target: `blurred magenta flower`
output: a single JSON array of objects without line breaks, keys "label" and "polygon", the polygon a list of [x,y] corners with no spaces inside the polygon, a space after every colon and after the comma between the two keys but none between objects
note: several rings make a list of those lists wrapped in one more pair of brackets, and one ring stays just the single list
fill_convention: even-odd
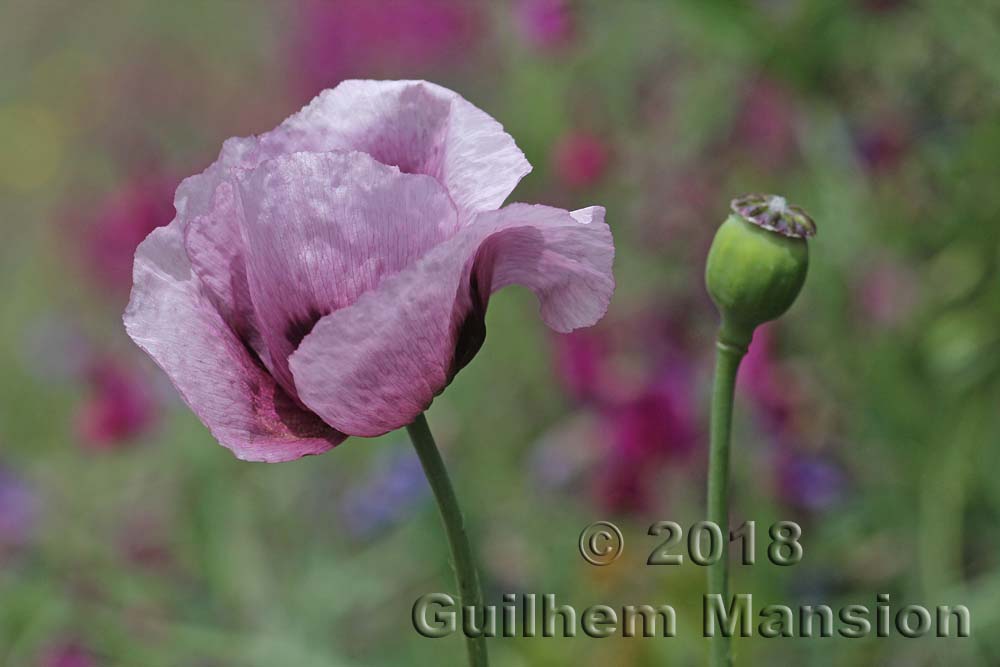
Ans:
[{"label": "blurred magenta flower", "polygon": [[156,422],[158,415],[158,406],[148,387],[148,382],[135,371],[114,360],[105,358],[93,363],[85,375],[89,390],[76,415],[77,431],[84,445],[92,450],[109,450],[118,448],[146,433]]},{"label": "blurred magenta flower", "polygon": [[605,175],[611,160],[611,150],[607,143],[597,136],[585,131],[571,131],[559,139],[553,152],[553,165],[555,174],[560,183],[569,188],[582,189],[596,185]]},{"label": "blurred magenta flower", "polygon": [[450,90],[425,82],[347,81],[321,95],[274,130],[257,137],[227,140],[216,163],[178,187],[174,222],[153,232],[136,252],[133,294],[124,318],[127,332],[168,374],[185,401],[221,442],[243,459],[277,462],[326,451],[350,435],[376,436],[410,423],[476,354],[485,339],[485,313],[491,293],[514,282],[531,288],[539,298],[542,320],[562,333],[595,323],[604,314],[613,291],[611,235],[600,206],[574,211],[520,204],[497,209],[531,165],[497,122]]},{"label": "blurred magenta flower", "polygon": [[571,42],[575,35],[576,30],[574,14],[567,0],[517,0],[514,10],[516,25],[526,41],[536,48],[548,49],[564,46]]},{"label": "blurred magenta flower", "polygon": [[93,653],[80,643],[76,641],[66,641],[52,646],[45,650],[39,663],[39,667],[97,667],[99,663]]},{"label": "blurred magenta flower", "polygon": [[151,171],[122,185],[119,190],[111,195],[89,216],[85,246],[86,255],[93,274],[104,285],[113,289],[125,291],[131,283],[132,263],[136,248],[143,239],[156,228],[168,224],[175,215],[171,199],[178,180],[166,177],[156,171]]},{"label": "blurred magenta flower", "polygon": [[[573,463],[573,467],[598,467],[591,475],[597,500],[607,511],[641,514],[655,505],[653,486],[665,467],[689,461],[701,442],[696,386],[696,360],[690,345],[688,324],[663,314],[690,310],[676,302],[671,308],[645,308],[590,329],[554,337],[554,370],[559,381],[571,397],[585,405],[581,415],[593,421],[576,426],[569,434],[556,431],[553,437],[544,439],[536,461],[543,482],[576,476],[561,472],[565,461],[577,458],[584,449],[595,452]],[[574,457],[567,455],[569,447],[575,448]],[[597,435],[587,439],[583,434],[588,431]]]},{"label": "blurred magenta flower", "polygon": [[612,381],[609,375],[608,362],[611,351],[606,336],[595,328],[591,328],[570,333],[554,336],[554,359],[556,375],[571,398],[577,401],[586,402],[598,400],[610,390]]},{"label": "blurred magenta flower", "polygon": [[754,331],[752,344],[741,362],[737,382],[739,389],[749,395],[758,417],[765,429],[773,433],[785,430],[795,408],[793,400],[795,393],[792,389],[790,379],[786,377],[774,355],[774,324],[764,324]]},{"label": "blurred magenta flower", "polygon": [[30,540],[34,532],[39,512],[38,498],[32,486],[7,467],[0,466],[0,558],[23,548]]},{"label": "blurred magenta flower", "polygon": [[307,94],[333,86],[345,79],[375,72],[391,73],[402,71],[412,74],[457,58],[465,59],[476,46],[482,27],[479,3],[468,0],[383,0],[379,3],[368,0],[307,0],[302,7],[292,49],[296,61],[294,70]]},{"label": "blurred magenta flower", "polygon": [[642,513],[654,507],[650,487],[664,463],[684,461],[695,451],[699,437],[697,409],[692,399],[691,378],[672,369],[636,395],[618,404],[606,406],[602,411],[601,417],[608,439],[607,460],[598,478],[598,494],[603,506],[610,511],[622,513]]},{"label": "blurred magenta flower", "polygon": [[648,461],[655,458],[682,459],[691,454],[698,434],[696,409],[691,399],[689,382],[671,374],[646,388],[639,394],[606,412],[605,418],[609,426],[616,453],[625,458],[634,458]]}]

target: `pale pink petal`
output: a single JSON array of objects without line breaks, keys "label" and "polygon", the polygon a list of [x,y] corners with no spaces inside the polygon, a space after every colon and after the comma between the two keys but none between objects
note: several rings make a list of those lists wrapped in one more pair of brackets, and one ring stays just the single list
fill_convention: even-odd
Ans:
[{"label": "pale pink petal", "polygon": [[444,188],[431,177],[404,173],[376,161],[363,153],[296,153],[269,160],[239,180],[244,217],[243,230],[250,290],[261,332],[270,354],[274,376],[291,394],[295,390],[286,360],[320,317],[353,304],[361,294],[376,288],[383,280],[410,265],[457,231],[457,216]]},{"label": "pale pink petal", "polygon": [[223,318],[243,341],[247,342],[268,368],[271,367],[270,356],[259,332],[248,283],[241,227],[242,213],[235,186],[230,182],[222,182],[217,188],[214,195],[211,210],[190,220],[184,230],[185,249],[194,271],[206,294]]},{"label": "pale pink petal", "polygon": [[262,153],[257,137],[231,138],[225,141],[216,161],[201,173],[184,179],[178,187],[174,197],[174,205],[178,220],[182,228],[195,218],[210,213],[213,207],[215,192],[218,186],[229,179],[234,170],[252,168],[268,157]]},{"label": "pale pink petal", "polygon": [[280,388],[220,315],[204,293],[184,250],[182,227],[176,222],[154,231],[139,247],[136,254],[133,291],[123,320],[129,335],[168,375],[187,404],[209,428],[216,439],[242,459],[273,462],[284,461],[327,451],[346,437],[331,429],[312,413],[305,411]]},{"label": "pale pink petal", "polygon": [[318,95],[312,102],[271,131],[256,137],[231,138],[225,142],[217,160],[202,173],[185,179],[177,189],[174,204],[181,227],[211,211],[216,188],[238,170],[251,169],[268,159],[295,152],[361,151],[385,164],[399,167],[404,172],[430,175],[444,184],[464,220],[469,220],[475,212],[497,209],[531,167],[512,138],[497,121],[453,91],[425,81],[394,81],[348,80]]},{"label": "pale pink petal", "polygon": [[404,426],[426,408],[460,368],[470,361],[485,338],[485,310],[491,293],[514,282],[531,288],[539,298],[543,321],[559,332],[594,324],[606,311],[614,286],[612,274],[613,247],[603,208],[595,207],[570,213],[549,207],[518,204],[477,216],[476,220],[407,269],[386,280],[376,289],[363,294],[354,305],[321,318],[290,359],[290,365],[300,400],[338,430],[352,435],[373,436]]},{"label": "pale pink petal", "polygon": [[390,81],[348,80],[321,94],[302,110],[260,139],[263,152],[271,156],[299,151],[320,152],[335,150],[353,150],[367,153],[382,163],[397,166],[404,172],[429,175],[444,183],[464,221],[470,219],[474,212],[497,209],[531,167],[514,141],[498,122],[451,90],[423,81]]}]

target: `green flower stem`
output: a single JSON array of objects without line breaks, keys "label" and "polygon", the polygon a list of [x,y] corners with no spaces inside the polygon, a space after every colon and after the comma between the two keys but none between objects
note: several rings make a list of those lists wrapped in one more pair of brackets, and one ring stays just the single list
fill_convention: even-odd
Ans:
[{"label": "green flower stem", "polygon": [[[723,536],[723,547],[720,560],[708,567],[708,594],[721,594],[724,604],[728,606],[729,594],[728,570],[729,554],[729,513],[728,494],[731,424],[737,371],[742,358],[746,352],[746,347],[725,342],[727,335],[722,335],[717,343],[715,372],[710,419],[710,448],[708,468],[708,520],[719,526]],[[720,634],[710,639],[710,667],[729,667],[732,663],[730,638]]]},{"label": "green flower stem", "polygon": [[[450,547],[453,567],[460,594],[461,606],[474,606],[477,610],[483,608],[483,599],[479,579],[459,504],[445,466],[430,430],[425,416],[421,414],[406,428],[421,462],[426,476],[435,496],[446,531]],[[487,667],[488,661],[485,638],[481,636],[476,638],[467,638],[467,650],[470,667]]]}]

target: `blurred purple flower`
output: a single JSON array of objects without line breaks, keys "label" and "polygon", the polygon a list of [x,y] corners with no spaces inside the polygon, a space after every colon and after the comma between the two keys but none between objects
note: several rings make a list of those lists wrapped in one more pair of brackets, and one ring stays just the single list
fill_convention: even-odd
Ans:
[{"label": "blurred purple flower", "polygon": [[775,324],[766,324],[756,330],[748,353],[741,364],[738,377],[738,389],[748,394],[763,429],[775,444],[775,493],[780,500],[792,506],[813,511],[824,509],[839,499],[846,484],[846,475],[833,459],[814,454],[796,451],[789,443],[802,436],[804,422],[798,419],[803,414],[807,414],[808,397],[793,377],[775,357]]},{"label": "blurred purple flower", "polygon": [[358,539],[369,539],[398,523],[412,514],[428,494],[429,489],[419,460],[411,451],[387,457],[370,476],[347,491],[338,506],[340,517],[349,532]]},{"label": "blurred purple flower", "polygon": [[758,78],[752,82],[746,90],[736,121],[736,142],[751,153],[755,165],[774,169],[786,165],[797,153],[797,143],[795,129],[796,117],[794,99],[790,92],[776,81],[766,78]]},{"label": "blurred purple flower", "polygon": [[518,28],[525,40],[536,48],[549,49],[565,46],[573,40],[576,30],[574,14],[567,0],[518,0],[515,7],[515,18]]},{"label": "blurred purple flower", "polygon": [[841,499],[846,482],[846,476],[843,470],[831,460],[820,456],[793,451],[783,444],[777,453],[776,470],[777,497],[783,502],[791,506],[811,511],[820,511],[828,508]]},{"label": "blurred purple flower", "polygon": [[555,176],[562,185],[575,189],[582,189],[594,186],[603,178],[611,161],[611,150],[608,144],[598,136],[585,131],[574,130],[567,133],[558,140],[553,152],[553,165]]},{"label": "blurred purple flower", "polygon": [[109,450],[121,447],[149,430],[158,418],[158,407],[145,381],[133,370],[114,360],[103,359],[93,363],[87,374],[89,392],[77,411],[76,417],[77,431],[84,445],[93,450]]},{"label": "blurred purple flower", "polygon": [[38,499],[32,487],[8,468],[0,466],[0,558],[23,548],[31,539],[37,522],[39,511]]},{"label": "blurred purple flower", "polygon": [[48,647],[39,662],[39,667],[95,667],[99,664],[93,653],[77,641],[68,641]]},{"label": "blurred purple flower", "polygon": [[379,3],[368,0],[307,0],[303,6],[293,52],[297,61],[294,68],[307,95],[334,85],[347,78],[372,76],[373,72],[385,76],[426,74],[425,69],[458,59],[465,59],[475,47],[481,31],[481,20],[478,3],[467,0],[385,0]]},{"label": "blurred purple flower", "polygon": [[905,123],[897,118],[882,120],[860,131],[857,140],[857,148],[861,161],[871,172],[884,172],[893,170],[901,163],[909,147],[909,138]]},{"label": "blurred purple flower", "polygon": [[120,189],[105,200],[89,218],[85,250],[92,271],[96,278],[106,286],[121,291],[127,290],[131,284],[133,257],[138,244],[155,228],[168,224],[174,216],[173,195],[178,182],[153,170],[123,185]]}]

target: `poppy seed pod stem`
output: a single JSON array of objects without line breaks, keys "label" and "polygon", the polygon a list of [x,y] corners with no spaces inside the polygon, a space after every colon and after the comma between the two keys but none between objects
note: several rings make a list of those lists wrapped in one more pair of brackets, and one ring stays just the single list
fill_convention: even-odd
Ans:
[{"label": "poppy seed pod stem", "polygon": [[[789,205],[783,197],[772,195],[748,195],[732,201],[733,214],[719,227],[709,252],[706,268],[706,283],[710,296],[720,312],[721,322],[716,348],[716,363],[711,406],[707,502],[708,520],[721,528],[725,543],[719,559],[708,567],[708,594],[721,596],[724,605],[729,605],[728,564],[729,522],[729,471],[731,428],[736,379],[740,362],[747,351],[756,327],[781,315],[791,306],[803,286],[808,266],[806,238],[815,234],[815,223],[801,208]],[[711,639],[709,667],[729,667],[732,663],[729,638],[721,633]]]},{"label": "poppy seed pod stem", "polygon": [[[708,520],[721,527],[724,542],[720,559],[708,567],[708,593],[721,595],[727,606],[729,598],[728,569],[729,521],[728,493],[730,433],[737,371],[746,349],[729,345],[719,341],[717,346],[710,419],[710,445],[708,475],[707,504]],[[727,667],[732,664],[728,636],[721,635],[711,639],[710,652],[710,667]]]}]

